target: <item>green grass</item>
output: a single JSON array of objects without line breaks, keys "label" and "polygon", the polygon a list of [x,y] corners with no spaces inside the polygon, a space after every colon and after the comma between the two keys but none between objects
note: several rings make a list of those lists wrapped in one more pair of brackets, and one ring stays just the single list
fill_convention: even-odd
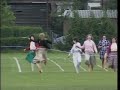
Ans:
[{"label": "green grass", "polygon": [[[49,52],[47,57],[56,62],[65,70],[64,72],[59,69],[55,64],[49,61],[48,62],[46,66],[44,64],[43,67],[44,72],[41,75],[38,71],[36,66],[35,69],[32,73],[30,64],[25,60],[26,54],[27,53],[20,53],[14,52],[10,53],[10,52],[8,53],[1,53],[1,90],[117,90],[117,73],[116,73],[109,69],[108,73],[104,70],[96,66],[93,72],[87,72],[81,69],[80,73],[78,74],[76,74],[72,62],[70,62],[71,58],[67,58],[67,53]],[[18,69],[15,61],[13,58],[13,57],[17,57],[19,61],[22,71],[20,74],[18,71]],[[87,69],[87,67],[84,63],[84,61],[82,61],[82,65],[80,65],[86,69]],[[97,64],[101,65],[101,62],[97,56]]]}]

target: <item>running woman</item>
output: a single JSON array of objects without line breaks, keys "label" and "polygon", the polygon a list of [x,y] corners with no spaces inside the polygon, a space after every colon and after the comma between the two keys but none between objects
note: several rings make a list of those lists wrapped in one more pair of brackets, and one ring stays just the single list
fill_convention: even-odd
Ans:
[{"label": "running woman", "polygon": [[81,52],[82,52],[80,48],[81,48],[81,45],[76,37],[75,39],[74,37],[73,42],[74,43],[70,51],[69,56],[72,54],[73,56],[73,62],[76,72],[76,73],[80,73],[79,72],[81,61]]},{"label": "running woman", "polygon": [[23,50],[25,51],[29,51],[26,57],[26,60],[31,63],[32,63],[33,59],[35,56],[35,49],[36,51],[35,40],[34,35],[31,35],[29,38],[30,43],[29,41],[29,47]]},{"label": "running woman", "polygon": [[88,65],[88,70],[89,72],[93,70],[93,69],[96,64],[95,53],[97,53],[97,49],[95,44],[93,40],[92,39],[92,35],[90,34],[87,35],[87,39],[88,40],[84,41],[84,43],[82,47],[84,49],[85,55],[85,60],[86,60],[85,64]]},{"label": "running woman", "polygon": [[29,38],[30,43],[29,41],[29,48],[28,46],[25,50],[24,48],[24,51],[29,51],[26,57],[26,59],[30,64],[31,62],[32,70],[33,72],[33,65],[34,67],[33,60],[34,56],[35,58],[35,53],[36,47],[34,35],[31,35]]},{"label": "running woman", "polygon": [[109,40],[106,39],[106,36],[104,36],[103,35],[102,40],[100,40],[98,44],[98,48],[100,49],[100,58],[102,61],[102,68],[106,68],[106,61],[107,63],[105,56],[106,58],[105,52],[106,54],[106,51],[110,44]]},{"label": "running woman", "polygon": [[114,69],[112,70],[117,71],[117,66],[118,62],[116,61],[118,61],[117,54],[118,48],[117,50],[117,45],[116,38],[112,38],[112,42],[107,51],[108,61],[108,67]]},{"label": "running woman", "polygon": [[48,44],[52,44],[52,42],[50,42],[50,41],[46,39],[46,35],[44,33],[40,33],[39,35],[39,39],[40,38],[37,42],[40,47],[35,51],[36,55],[34,58],[34,63],[38,66],[40,74],[42,71],[42,65],[40,64],[44,63],[46,66],[47,60],[47,54],[46,56],[47,52],[48,51],[46,50],[50,48]]}]

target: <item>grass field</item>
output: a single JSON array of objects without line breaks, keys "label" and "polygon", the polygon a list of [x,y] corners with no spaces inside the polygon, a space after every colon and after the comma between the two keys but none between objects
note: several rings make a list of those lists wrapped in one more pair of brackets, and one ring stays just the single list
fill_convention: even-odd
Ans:
[{"label": "grass field", "polygon": [[[25,59],[26,53],[19,53],[15,52],[11,53],[10,52],[8,53],[1,53],[1,90],[117,90],[117,73],[113,72],[110,68],[109,71],[105,71],[105,70],[97,66],[97,65],[101,65],[101,61],[100,61],[98,56],[97,58],[97,64],[93,72],[83,71],[85,70],[81,69],[79,74],[76,74],[74,69],[73,64],[71,61],[72,60],[71,58],[67,58],[67,54],[66,53],[54,52],[49,52],[48,55],[49,60],[48,61],[47,66],[43,65],[43,72],[41,75],[38,71],[36,65],[34,71],[31,71],[31,66]],[[13,58],[14,57],[16,57],[18,60],[21,67],[22,72],[18,72],[18,68],[16,62]],[[57,65],[50,61],[51,60],[52,60],[61,66],[64,71],[61,70]],[[85,69],[87,70],[87,66],[84,63],[84,59],[81,66]]]}]

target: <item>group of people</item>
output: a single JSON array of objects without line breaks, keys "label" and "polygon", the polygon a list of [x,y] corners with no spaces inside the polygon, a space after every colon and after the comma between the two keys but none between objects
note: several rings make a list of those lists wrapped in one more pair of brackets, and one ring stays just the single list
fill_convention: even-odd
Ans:
[{"label": "group of people", "polygon": [[73,56],[73,62],[76,72],[76,73],[80,73],[79,72],[81,61],[81,57],[83,49],[84,51],[85,58],[86,62],[85,63],[88,67],[88,71],[92,71],[95,65],[96,65],[96,61],[95,57],[98,52],[97,47],[100,51],[99,50],[100,56],[101,61],[102,59],[102,67],[108,69],[106,68],[111,68],[115,71],[117,71],[117,45],[116,38],[112,38],[112,42],[110,44],[110,41],[106,39],[106,36],[103,36],[101,40],[99,42],[97,46],[96,45],[93,40],[92,37],[92,35],[90,34],[88,34],[86,39],[83,44],[82,46],[77,38],[75,38],[73,39],[73,43],[74,43],[70,51],[69,56],[72,54]]},{"label": "group of people", "polygon": [[[84,49],[85,61],[86,59],[85,63],[88,67],[88,70],[89,72],[93,70],[93,69],[96,64],[96,60],[95,56],[98,52],[97,48],[99,49],[100,57],[100,58],[102,62],[102,67],[108,69],[106,68],[111,68],[115,71],[117,71],[117,45],[116,38],[112,38],[112,39],[111,43],[110,41],[106,39],[106,36],[103,36],[101,40],[99,42],[97,46],[96,45],[92,38],[93,38],[91,34],[88,34],[85,41],[84,41],[83,45],[81,45],[78,39],[79,38],[74,38],[73,41],[73,45],[70,51],[69,56],[72,55],[73,57],[73,63],[77,74],[78,73],[79,73],[80,66],[82,59],[81,60],[81,55],[83,55],[83,51]],[[46,66],[47,61],[47,57],[46,54],[48,49],[50,49],[49,44],[52,44],[52,42],[47,39],[45,34],[44,33],[40,33],[39,35],[39,39],[37,40],[35,40],[35,38],[32,34],[29,38],[30,41],[29,46],[28,48],[24,49],[25,51],[29,50],[29,54],[28,52],[26,59],[27,60],[32,64],[36,64],[36,66],[37,66],[40,73],[42,72],[42,65],[40,64],[44,63]]]},{"label": "group of people", "polygon": [[37,66],[40,73],[42,73],[43,72],[42,67],[41,63],[42,64],[43,62],[46,66],[47,60],[47,55],[46,57],[47,52],[47,48],[48,50],[50,48],[49,44],[52,44],[52,42],[48,40],[47,39],[45,34],[44,33],[40,33],[39,35],[39,39],[37,40],[36,41],[34,35],[31,35],[29,38],[30,42],[29,43],[29,47],[23,50],[25,51],[29,50],[29,53],[27,55],[26,60],[30,62],[32,64],[36,64],[36,66]]}]

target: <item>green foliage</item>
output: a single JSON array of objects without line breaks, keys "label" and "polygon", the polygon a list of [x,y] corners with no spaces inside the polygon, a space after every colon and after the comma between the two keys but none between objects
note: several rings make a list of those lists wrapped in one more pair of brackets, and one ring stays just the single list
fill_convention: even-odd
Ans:
[{"label": "green foliage", "polygon": [[63,26],[64,18],[62,17],[52,17],[51,26],[51,27],[53,31],[54,32],[60,35],[63,35],[62,31],[63,33]]},{"label": "green foliage", "polygon": [[10,26],[12,27],[8,26],[5,26],[1,27],[1,37],[26,37],[33,34],[38,34],[42,32],[43,31],[41,27],[37,27],[23,26]]},{"label": "green foliage", "polygon": [[14,22],[16,18],[14,15],[14,14],[11,9],[12,8],[8,5],[7,4],[6,0],[2,0],[0,6],[1,4],[1,26],[7,25],[8,26],[12,25],[16,22]]},{"label": "green foliage", "polygon": [[8,38],[1,38],[1,46],[27,46],[28,45],[28,41],[30,41],[26,38],[16,37],[10,37]]},{"label": "green foliage", "polygon": [[70,47],[71,49],[71,45],[69,45],[69,43],[64,44],[60,42],[58,43],[53,45],[54,48],[60,50],[65,51],[69,51]]},{"label": "green foliage", "polygon": [[[115,23],[113,23],[110,19],[106,17],[100,18],[94,18],[94,16],[93,16],[90,18],[85,19],[80,17],[79,17],[77,13],[75,13],[74,16],[74,18],[70,18],[71,25],[70,25],[71,27],[69,31],[68,32],[68,37],[67,37],[65,45],[62,47],[62,51],[63,50],[67,49],[65,48],[68,47],[67,50],[69,50],[73,43],[72,44],[72,39],[75,37],[77,37],[82,45],[83,43],[86,39],[87,34],[92,34],[93,38],[93,39],[97,45],[98,43],[98,42],[104,34],[105,35],[106,35],[109,40],[111,40],[111,39],[114,35],[116,38],[117,34],[117,28],[115,27]],[[63,46],[61,44],[57,47],[60,48],[58,47]]]},{"label": "green foliage", "polygon": [[86,9],[87,4],[88,0],[74,0],[73,3],[73,10],[82,10]]},{"label": "green foliage", "polygon": [[109,21],[111,20],[105,17],[97,19],[99,18],[89,18],[86,20],[87,19],[83,19],[79,17],[76,17],[72,19],[71,22],[72,22],[71,25],[71,30],[70,28],[68,35],[69,33],[69,37],[66,39],[68,39],[68,43],[73,39],[71,38],[78,37],[81,43],[84,43],[82,42],[86,39],[86,35],[88,34],[92,34],[93,36],[93,38],[96,43],[97,44],[100,39],[102,36],[102,35],[106,35],[109,40],[112,36],[117,36],[117,30],[113,22],[112,24],[112,21]]},{"label": "green foliage", "polygon": [[106,2],[104,6],[105,9],[117,9],[117,0],[110,0],[106,1]]},{"label": "green foliage", "polygon": [[29,40],[28,41],[28,37],[31,35],[34,35],[37,40],[38,38],[39,33],[43,32],[42,31],[42,28],[41,27],[37,27],[23,26],[10,26],[12,27],[8,26],[3,26],[1,29],[1,38],[2,36],[1,41],[1,46],[20,46],[18,45],[22,46],[26,46],[27,45]]}]

